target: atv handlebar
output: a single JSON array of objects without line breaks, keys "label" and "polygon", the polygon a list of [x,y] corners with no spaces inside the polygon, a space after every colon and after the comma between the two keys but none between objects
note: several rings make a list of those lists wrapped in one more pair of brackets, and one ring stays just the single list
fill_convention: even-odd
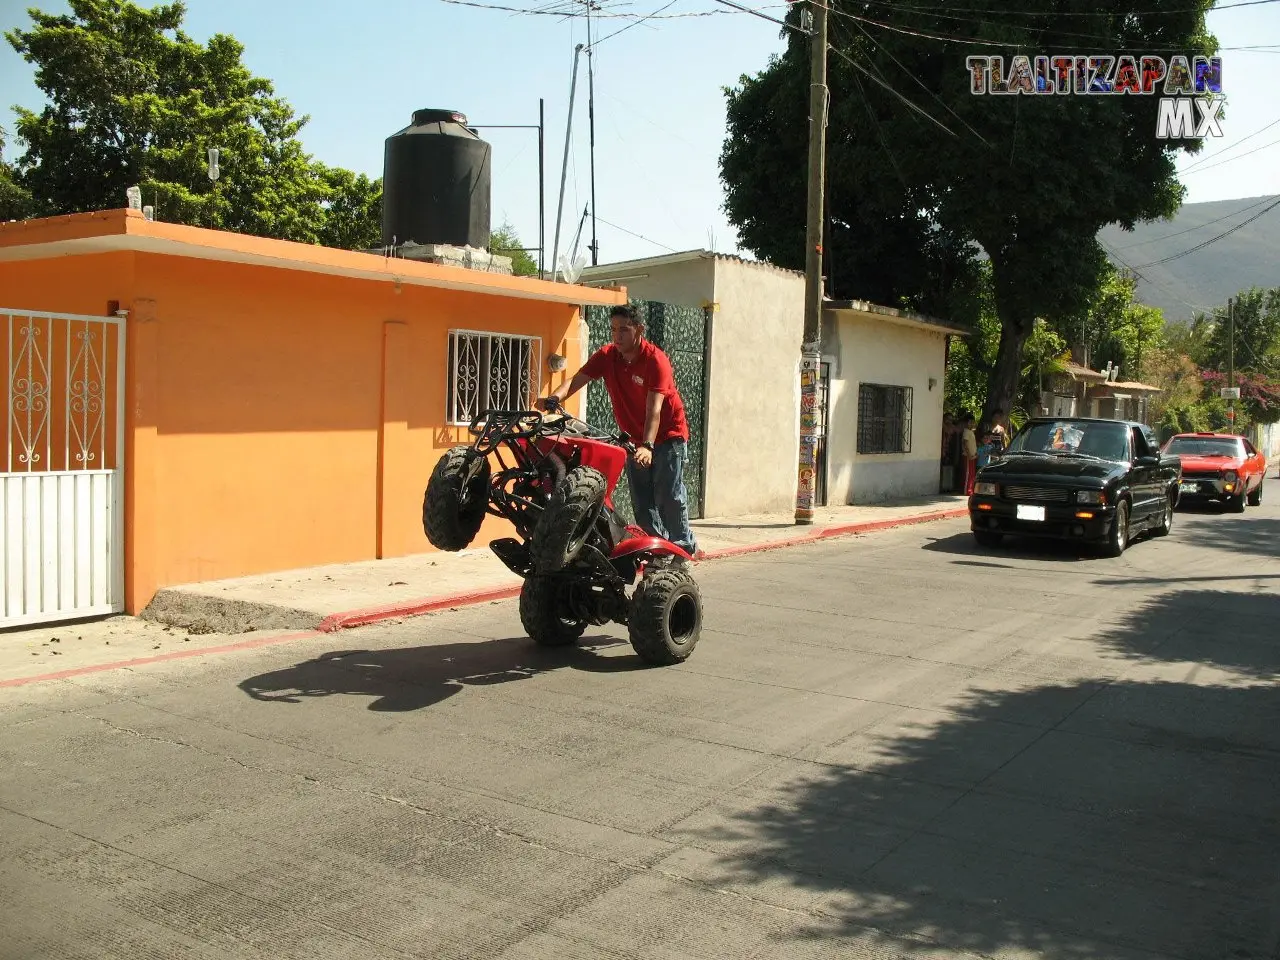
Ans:
[{"label": "atv handlebar", "polygon": [[[537,436],[554,436],[564,434],[564,427],[572,423],[591,438],[620,446],[630,455],[634,455],[637,447],[631,442],[629,433],[609,434],[567,413],[557,398],[552,396],[539,402],[547,411],[537,410],[484,410],[472,420],[468,431],[482,438],[479,443],[491,437],[493,442],[503,439],[528,439]],[[556,419],[549,421],[547,413],[559,415]]]}]

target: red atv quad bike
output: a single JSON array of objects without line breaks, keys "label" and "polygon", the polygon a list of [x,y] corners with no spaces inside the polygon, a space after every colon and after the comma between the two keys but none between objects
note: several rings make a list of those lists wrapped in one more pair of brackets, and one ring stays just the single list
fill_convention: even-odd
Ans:
[{"label": "red atv quad bike", "polygon": [[487,411],[472,421],[473,444],[453,446],[441,457],[429,481],[423,503],[423,531],[435,548],[458,552],[472,543],[487,513],[509,520],[518,536],[492,540],[488,546],[504,564],[524,579],[518,606],[523,627],[535,642],[546,647],[575,644],[589,625],[626,624],[632,646],[643,661],[660,666],[682,662],[690,656],[701,634],[702,610],[701,594],[689,568],[690,555],[677,545],[623,523],[614,510],[612,495],[634,447],[626,434],[609,436],[557,408],[554,414],[531,411]]}]

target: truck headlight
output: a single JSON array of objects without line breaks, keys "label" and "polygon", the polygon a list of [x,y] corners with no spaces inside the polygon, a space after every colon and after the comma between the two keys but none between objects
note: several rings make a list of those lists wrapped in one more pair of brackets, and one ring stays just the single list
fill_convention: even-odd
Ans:
[{"label": "truck headlight", "polygon": [[986,482],[977,482],[974,486],[974,494],[984,496],[996,496],[998,489],[996,483]]},{"label": "truck headlight", "polygon": [[1238,479],[1238,473],[1234,470],[1228,470],[1222,475],[1225,482],[1234,484]]},{"label": "truck headlight", "polygon": [[1080,490],[1076,492],[1076,503],[1100,505],[1107,503],[1104,491],[1098,490]]}]

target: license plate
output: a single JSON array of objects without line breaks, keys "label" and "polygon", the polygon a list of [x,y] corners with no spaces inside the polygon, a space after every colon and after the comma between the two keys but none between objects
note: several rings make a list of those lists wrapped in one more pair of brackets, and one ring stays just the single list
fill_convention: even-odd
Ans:
[{"label": "license plate", "polygon": [[1197,483],[1184,481],[1180,483],[1180,489],[1189,492],[1194,492],[1198,490],[1199,485]]},{"label": "license plate", "polygon": [[1016,515],[1018,520],[1039,521],[1045,521],[1046,517],[1046,508],[1042,506],[1018,505],[1016,509]]}]

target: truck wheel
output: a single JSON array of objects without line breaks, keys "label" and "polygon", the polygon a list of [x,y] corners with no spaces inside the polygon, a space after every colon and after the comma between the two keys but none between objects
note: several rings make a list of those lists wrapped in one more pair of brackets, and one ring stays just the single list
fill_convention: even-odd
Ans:
[{"label": "truck wheel", "polygon": [[1227,509],[1233,513],[1244,513],[1246,506],[1246,498],[1243,492],[1235,496],[1231,497],[1227,501]]},{"label": "truck wheel", "polygon": [[559,647],[573,644],[581,637],[587,625],[585,621],[576,619],[568,609],[566,601],[567,584],[557,579],[534,575],[526,579],[522,587],[519,602],[519,613],[522,625],[529,637],[540,646]]},{"label": "truck wheel", "polygon": [[641,659],[652,665],[672,665],[686,660],[692,653],[700,637],[702,622],[702,603],[699,589],[692,575],[685,569],[659,568],[648,573],[633,595],[628,619],[629,639],[634,649]]},{"label": "truck wheel", "polygon": [[1125,552],[1129,541],[1129,503],[1123,500],[1118,503],[1115,516],[1105,546],[1105,554],[1110,557],[1119,557]]},{"label": "truck wheel", "polygon": [[560,571],[576,559],[591,532],[604,501],[607,485],[604,475],[594,468],[581,466],[570,471],[560,483],[534,526],[530,539],[530,551],[535,570],[542,574],[552,574]]},{"label": "truck wheel", "polygon": [[1260,478],[1257,488],[1249,494],[1248,503],[1251,506],[1260,506],[1262,502],[1263,482]]},{"label": "truck wheel", "polygon": [[1172,490],[1165,497],[1163,509],[1163,514],[1159,525],[1154,528],[1153,535],[1159,537],[1167,536],[1171,531],[1174,520],[1174,503]]},{"label": "truck wheel", "polygon": [[466,548],[478,533],[488,507],[490,467],[486,456],[465,445],[450,448],[439,460],[428,483],[424,496],[422,515],[424,533],[431,544],[441,550],[455,552]]},{"label": "truck wheel", "polygon": [[974,539],[980,547],[989,548],[999,547],[1003,540],[1003,535],[1001,532],[986,530],[976,530],[972,531]]}]

